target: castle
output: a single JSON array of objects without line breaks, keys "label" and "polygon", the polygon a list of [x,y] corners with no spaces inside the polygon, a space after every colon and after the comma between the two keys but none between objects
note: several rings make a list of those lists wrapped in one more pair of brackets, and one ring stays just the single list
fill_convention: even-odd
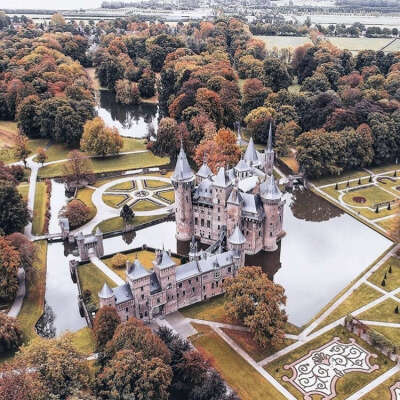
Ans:
[{"label": "castle", "polygon": [[[223,293],[225,279],[235,276],[237,270],[244,265],[246,254],[256,254],[261,251],[276,251],[277,243],[284,234],[282,227],[284,201],[273,176],[274,152],[272,148],[272,138],[270,129],[267,149],[262,153],[257,152],[251,139],[243,157],[233,169],[220,168],[215,176],[205,162],[195,176],[189,164],[182,146],[172,178],[175,191],[176,217],[176,236],[178,240],[185,241],[192,240],[190,247],[189,262],[182,265],[177,265],[166,250],[157,251],[152,270],[147,270],[137,258],[133,263],[127,261],[126,270],[126,284],[111,289],[106,283],[98,294],[101,308],[105,305],[115,307],[121,319],[126,320],[132,316],[149,323],[153,318],[171,313],[181,308],[207,299]],[[195,239],[209,246],[206,250],[199,250]]]},{"label": "castle", "polygon": [[193,236],[202,243],[210,245],[218,241],[225,227],[229,238],[237,225],[243,233],[246,240],[244,250],[246,254],[253,255],[263,251],[275,251],[277,247],[277,242],[284,234],[282,227],[284,202],[273,175],[274,153],[272,146],[272,133],[270,128],[267,147],[263,154],[255,150],[254,141],[250,139],[247,149],[237,165],[230,169],[220,168],[215,176],[205,162],[195,175],[191,169],[182,146],[172,179],[175,191],[176,221],[176,236],[179,241],[189,241]]}]

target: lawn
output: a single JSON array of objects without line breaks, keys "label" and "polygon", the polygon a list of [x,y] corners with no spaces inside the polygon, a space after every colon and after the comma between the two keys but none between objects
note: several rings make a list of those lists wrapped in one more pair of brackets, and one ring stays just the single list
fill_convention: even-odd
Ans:
[{"label": "lawn", "polygon": [[387,38],[375,38],[361,37],[357,38],[347,37],[329,37],[328,40],[337,47],[341,49],[346,49],[350,51],[373,50],[378,51],[389,43],[393,39]]},{"label": "lawn", "polygon": [[298,173],[299,169],[299,165],[297,161],[294,157],[281,157],[280,160],[290,168],[290,170],[294,172],[294,173]]},{"label": "lawn", "polygon": [[382,294],[377,291],[366,284],[362,284],[361,286],[354,290],[352,294],[345,300],[324,319],[314,330],[314,332],[335,321],[347,315],[361,307],[373,301],[382,296]]},{"label": "lawn", "polygon": [[[14,162],[19,161],[19,159],[15,157],[13,148],[8,148],[6,149],[1,149],[0,152],[0,161],[4,161],[6,164]],[[47,145],[48,141],[47,139],[29,139],[27,147],[31,154],[36,152],[39,147],[44,147]],[[0,140],[2,135],[0,131]]]},{"label": "lawn", "polygon": [[300,46],[306,43],[311,43],[310,37],[304,36],[273,36],[259,35],[255,35],[254,37],[261,40],[265,43],[267,49],[272,50],[275,46],[279,49],[291,47],[295,48]]},{"label": "lawn", "polygon": [[[133,262],[137,258],[140,262],[146,269],[150,270],[153,266],[152,262],[154,261],[155,257],[155,253],[151,251],[145,250],[136,252],[124,253],[127,256],[129,261]],[[111,261],[112,257],[108,257],[101,260],[112,270],[117,274],[125,281],[126,275],[126,268],[124,267],[120,268],[116,268],[112,267],[112,263]],[[178,265],[181,265],[181,260],[175,257],[171,257],[174,262]]]},{"label": "lawn", "polygon": [[[394,199],[393,195],[385,191],[380,189],[379,186],[373,185],[375,186],[370,186],[349,192],[342,197],[343,201],[352,206],[373,207],[378,203],[388,202]],[[365,203],[358,203],[353,199],[356,197],[363,197],[366,199]]]},{"label": "lawn", "polygon": [[79,189],[76,196],[76,199],[79,200],[87,206],[90,210],[89,217],[87,222],[94,218],[97,213],[97,209],[93,203],[92,201],[92,197],[94,190],[86,187],[86,188]]},{"label": "lawn", "polygon": [[118,208],[129,198],[127,195],[117,194],[103,194],[102,198],[103,202],[109,206],[114,208]]},{"label": "lawn", "polygon": [[398,164],[386,164],[388,165],[379,166],[371,168],[368,169],[372,171],[376,174],[381,174],[387,172],[393,171],[395,170],[400,171],[400,165]]},{"label": "lawn", "polygon": [[399,241],[400,241],[400,233],[398,229],[397,229],[400,225],[400,216],[396,215],[389,219],[384,220],[382,221],[378,221],[377,224],[382,227],[385,231],[389,233],[394,240]]},{"label": "lawn", "polygon": [[35,235],[40,235],[44,234],[45,227],[45,223],[48,201],[48,194],[46,190],[46,182],[37,182],[36,187],[33,215],[32,226],[32,233]]},{"label": "lawn", "polygon": [[[114,218],[107,219],[103,221],[98,225],[94,228],[93,232],[99,227],[102,232],[105,233],[115,231],[119,231],[123,229],[123,221],[121,217],[112,217]],[[159,219],[165,216],[166,215],[158,215],[156,216],[135,216],[134,219],[134,224],[135,226],[148,222]]]},{"label": "lawn", "polygon": [[98,308],[99,304],[98,293],[106,282],[111,288],[116,286],[115,282],[109,278],[99,269],[91,263],[87,263],[79,266],[77,270],[79,279],[81,284],[82,291],[86,290],[90,290],[92,297],[93,301]]},{"label": "lawn", "polygon": [[220,295],[205,301],[191,305],[179,310],[186,317],[195,319],[212,321],[216,322],[227,323],[231,322],[226,315],[224,310],[225,300],[224,295]]},{"label": "lawn", "polygon": [[171,191],[167,191],[157,192],[157,197],[159,197],[163,200],[165,200],[169,202],[169,203],[173,203],[175,200],[175,194],[174,190],[169,190]]},{"label": "lawn", "polygon": [[28,183],[20,183],[17,187],[18,190],[22,197],[25,202],[27,202],[28,199],[29,185]]},{"label": "lawn", "polygon": [[357,316],[358,320],[365,320],[385,322],[396,323],[400,323],[400,314],[395,314],[395,309],[398,305],[400,309],[400,303],[392,299],[388,299],[370,309]]},{"label": "lawn", "polygon": [[371,358],[371,365],[377,364],[381,367],[379,369],[370,373],[354,372],[349,373],[344,376],[339,378],[336,385],[337,393],[335,400],[343,400],[353,393],[357,391],[395,365],[394,363],[385,356],[377,351],[371,346],[346,330],[345,328],[340,326],[335,328],[285,355],[272,362],[265,367],[268,372],[272,375],[295,396],[302,398],[299,391],[290,383],[282,380],[283,376],[291,377],[292,371],[283,369],[284,365],[290,364],[304,356],[312,350],[324,345],[329,342],[335,337],[339,337],[343,343],[348,343],[350,338],[354,338],[357,343],[366,350],[372,353],[377,354],[377,358]]},{"label": "lawn", "polygon": [[[153,155],[150,151],[143,153],[126,154],[117,156],[101,158],[92,158],[93,172],[97,173],[119,171],[165,165],[169,163],[169,158],[165,157],[160,157]],[[58,177],[64,176],[64,172],[63,168],[64,162],[60,163],[52,164],[44,167],[39,170],[39,177],[43,178]]]},{"label": "lawn", "polygon": [[168,187],[172,185],[170,183],[164,182],[157,180],[147,179],[145,180],[144,181],[144,186],[147,188],[151,189]]},{"label": "lawn", "polygon": [[128,181],[117,184],[108,189],[110,191],[119,191],[123,190],[130,191],[134,189],[135,189],[135,182],[133,179],[132,181]]},{"label": "lawn", "polygon": [[361,400],[392,400],[390,392],[390,387],[397,382],[400,381],[400,373],[397,373],[388,379],[371,391],[361,398]]},{"label": "lawn", "polygon": [[311,181],[311,182],[317,186],[321,186],[331,184],[335,184],[336,182],[340,182],[367,176],[369,177],[369,173],[363,170],[358,170],[354,171],[347,171],[342,174],[338,176],[331,176],[315,179]]},{"label": "lawn", "polygon": [[153,201],[145,199],[142,199],[137,201],[133,204],[132,209],[135,211],[149,211],[156,210],[162,207],[161,205],[153,202]]},{"label": "lawn", "polygon": [[76,332],[70,334],[72,338],[72,343],[76,349],[85,355],[89,356],[95,352],[95,342],[92,329],[85,327]]},{"label": "lawn", "polygon": [[189,339],[198,350],[209,359],[214,368],[220,373],[222,377],[233,390],[237,393],[241,400],[263,400],[267,399],[282,400],[286,398],[279,392],[261,375],[239,355],[216,333],[212,329],[207,326],[197,324],[193,324],[198,333]]},{"label": "lawn", "polygon": [[35,262],[33,264],[33,270],[32,279],[27,281],[27,289],[26,296],[24,300],[22,308],[18,316],[18,321],[24,333],[24,342],[27,343],[37,335],[35,329],[34,329],[37,322],[43,313],[44,309],[45,289],[46,284],[47,250],[47,241],[40,241],[35,242],[35,246],[37,254]]},{"label": "lawn", "polygon": [[281,345],[274,347],[270,346],[265,349],[259,347],[252,337],[249,332],[235,330],[235,329],[222,328],[223,331],[233,340],[247,353],[257,362],[258,362],[271,355],[295,342],[294,340],[286,339],[284,341]]},{"label": "lawn", "polygon": [[[379,269],[372,274],[368,280],[369,281],[379,287],[387,291],[391,291],[399,287],[400,287],[400,258],[392,257],[384,263]],[[384,277],[386,273],[385,286],[382,286],[382,282]],[[389,273],[390,266],[392,270],[392,273]]]},{"label": "lawn", "polygon": [[396,328],[379,326],[374,326],[370,325],[370,328],[380,333],[386,337],[388,339],[396,346],[400,347],[400,328]]}]

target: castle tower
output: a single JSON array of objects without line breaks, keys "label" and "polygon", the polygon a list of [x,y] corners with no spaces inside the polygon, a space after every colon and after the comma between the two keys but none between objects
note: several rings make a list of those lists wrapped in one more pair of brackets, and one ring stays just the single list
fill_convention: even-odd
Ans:
[{"label": "castle tower", "polygon": [[246,239],[240,229],[237,224],[232,234],[228,239],[228,249],[231,249],[234,253],[233,257],[236,269],[236,270],[243,266],[245,261],[244,244],[246,243]]},{"label": "castle tower", "polygon": [[116,307],[116,302],[114,294],[112,290],[108,285],[109,284],[105,283],[104,284],[101,290],[98,294],[99,299],[100,307],[107,306]]},{"label": "castle tower", "polygon": [[175,204],[176,226],[176,238],[180,241],[190,241],[194,232],[193,219],[192,196],[192,190],[194,187],[194,183],[195,177],[193,172],[189,165],[186,155],[183,148],[182,143],[178,157],[174,173],[171,179],[175,192]]},{"label": "castle tower", "polygon": [[272,139],[272,124],[270,124],[269,131],[267,146],[267,147],[264,154],[265,161],[264,162],[264,166],[265,174],[268,175],[272,175],[273,171],[274,161],[274,153]]},{"label": "castle tower", "polygon": [[278,249],[277,240],[283,235],[283,231],[282,227],[283,223],[283,211],[284,201],[282,201],[282,195],[276,183],[273,175],[268,175],[265,182],[260,185],[260,194],[265,214],[264,229],[264,236],[263,250],[272,252]]},{"label": "castle tower", "polygon": [[213,177],[212,176],[213,174],[207,163],[205,159],[204,158],[203,164],[196,174],[196,182],[198,186],[203,180]]},{"label": "castle tower", "polygon": [[226,223],[227,229],[227,236],[230,237],[233,233],[236,226],[240,227],[241,223],[241,215],[243,200],[238,187],[237,179],[228,199],[227,204],[227,219]]},{"label": "castle tower", "polygon": [[87,261],[89,258],[88,252],[88,248],[85,244],[85,239],[83,233],[80,231],[76,236],[76,240],[79,256],[82,262],[83,261]]},{"label": "castle tower", "polygon": [[101,258],[104,254],[103,238],[103,234],[99,228],[98,227],[95,234],[96,238],[96,256],[99,258]]}]

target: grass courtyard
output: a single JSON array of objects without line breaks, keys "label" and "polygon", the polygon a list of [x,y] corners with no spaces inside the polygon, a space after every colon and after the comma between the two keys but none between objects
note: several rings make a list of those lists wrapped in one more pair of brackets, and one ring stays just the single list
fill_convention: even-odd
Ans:
[{"label": "grass courtyard", "polygon": [[35,235],[41,235],[45,233],[46,223],[46,215],[49,198],[47,191],[46,182],[36,182],[36,188],[34,206],[32,224],[32,233]]},{"label": "grass courtyard", "polygon": [[[342,197],[343,201],[352,206],[375,207],[376,204],[391,201],[395,199],[393,195],[383,190],[377,185],[365,187],[357,190],[353,190],[347,193]],[[357,196],[358,197],[366,200],[362,203],[356,201]]]},{"label": "grass courtyard", "polygon": [[114,208],[118,208],[123,205],[124,202],[130,198],[126,195],[120,194],[103,194],[102,199],[105,204],[109,206]]},{"label": "grass courtyard", "polygon": [[171,186],[171,184],[166,182],[160,181],[159,180],[145,179],[144,182],[144,187],[150,189],[157,189]]},{"label": "grass courtyard", "polygon": [[[343,400],[353,393],[357,391],[395,365],[393,362],[385,356],[379,353],[371,346],[346,330],[344,327],[337,327],[332,330],[303,345],[289,353],[273,361],[266,366],[266,370],[272,375],[288,390],[299,399],[303,398],[300,392],[289,382],[282,381],[283,376],[291,377],[292,371],[284,369],[284,365],[290,364],[308,354],[312,350],[316,349],[331,341],[335,337],[340,338],[342,342],[347,343],[352,338],[364,349],[372,353],[377,354],[377,358],[371,358],[371,365],[378,364],[380,368],[370,373],[354,372],[349,373],[338,379],[336,386],[337,395],[334,400]],[[315,399],[319,398],[315,396]]]},{"label": "grass courtyard", "polygon": [[390,387],[400,380],[400,373],[397,373],[390,378],[385,381],[374,389],[361,398],[361,400],[393,400],[390,391]]},{"label": "grass courtyard", "polygon": [[115,185],[108,189],[110,191],[130,191],[135,189],[135,181],[133,180],[131,181],[123,182]]},{"label": "grass courtyard", "polygon": [[[379,287],[387,291],[391,291],[396,289],[396,288],[400,287],[400,259],[396,257],[392,257],[384,263],[379,269],[372,274],[368,280],[369,281]],[[385,278],[385,286],[381,285]],[[391,267],[391,273],[389,271]]]},{"label": "grass courtyard", "polygon": [[209,359],[214,368],[218,371],[227,383],[238,395],[243,400],[263,400],[267,399],[282,400],[286,398],[279,392],[261,375],[239,355],[216,333],[210,327],[203,325],[193,324],[198,333],[190,338],[192,343],[205,357]]},{"label": "grass courtyard", "polygon": [[79,200],[86,205],[89,209],[90,210],[89,217],[87,222],[94,218],[97,213],[97,209],[93,203],[92,201],[92,197],[94,190],[90,188],[86,187],[86,188],[79,189],[76,196],[76,199]]},{"label": "grass courtyard", "polygon": [[163,205],[158,204],[150,200],[146,199],[141,199],[137,201],[132,205],[132,209],[136,212],[137,211],[151,211],[159,209],[163,207]]},{"label": "grass courtyard", "polygon": [[169,190],[171,191],[167,191],[157,192],[156,196],[170,203],[173,203],[175,200],[175,194],[174,190]]},{"label": "grass courtyard", "polygon": [[383,322],[396,323],[400,324],[400,314],[395,312],[395,310],[400,304],[396,301],[392,299],[388,299],[373,307],[366,311],[359,315],[358,314],[358,319],[363,320],[378,321]]}]

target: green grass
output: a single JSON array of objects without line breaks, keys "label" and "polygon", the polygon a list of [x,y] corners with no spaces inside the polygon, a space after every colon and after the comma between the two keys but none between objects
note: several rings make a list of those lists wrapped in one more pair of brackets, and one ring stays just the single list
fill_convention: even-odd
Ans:
[{"label": "green grass", "polygon": [[123,147],[121,151],[122,152],[135,151],[146,150],[146,147],[145,140],[141,139],[129,138],[123,137]]},{"label": "green grass", "polygon": [[388,164],[386,165],[370,168],[368,169],[372,171],[376,174],[379,174],[395,170],[400,171],[400,164]]},{"label": "green grass", "polygon": [[158,188],[162,188],[171,186],[171,184],[166,182],[163,182],[158,180],[146,179],[144,182],[144,186],[147,188],[151,189]]},{"label": "green grass", "polygon": [[223,328],[221,329],[244,350],[248,354],[257,362],[258,362],[295,342],[295,340],[285,339],[283,343],[279,345],[274,347],[270,346],[264,349],[259,347],[255,341],[254,341],[249,332],[241,331],[233,329]]},{"label": "green grass", "polygon": [[400,242],[400,231],[398,228],[400,225],[400,216],[396,215],[392,217],[392,218],[377,222],[378,225],[387,232],[388,232],[395,241]]},{"label": "green grass", "polygon": [[392,342],[395,346],[400,347],[400,328],[396,328],[379,326],[374,326],[370,325],[370,328],[382,334],[383,335]]},{"label": "green grass", "polygon": [[348,343],[350,338],[354,338],[357,343],[366,350],[372,353],[377,354],[377,358],[371,358],[371,364],[378,364],[380,368],[370,373],[352,372],[338,379],[336,386],[337,395],[334,400],[343,400],[353,393],[357,391],[395,365],[394,363],[385,356],[376,351],[373,347],[368,344],[349,332],[343,327],[336,327],[336,328],[322,335],[274,361],[267,365],[265,369],[272,375],[295,396],[302,398],[300,392],[289,382],[282,381],[283,376],[292,376],[292,372],[284,369],[284,365],[290,364],[295,361],[308,354],[312,350],[319,348],[329,342],[335,337],[339,337],[343,343]]},{"label": "green grass", "polygon": [[188,318],[211,321],[225,323],[229,323],[230,321],[226,315],[224,308],[225,304],[225,299],[224,295],[220,295],[205,301],[191,305],[179,310],[183,315]]},{"label": "green grass", "polygon": [[106,282],[111,288],[116,287],[116,283],[105,275],[101,270],[91,263],[87,263],[89,264],[80,265],[77,270],[79,279],[81,284],[82,291],[86,290],[90,290],[92,297],[93,301],[98,308],[99,304],[98,293]]},{"label": "green grass", "polygon": [[311,43],[310,37],[306,36],[273,36],[259,35],[255,35],[254,37],[261,40],[265,43],[267,49],[272,50],[275,46],[279,49],[292,47],[295,48],[300,46],[306,43]]},{"label": "green grass", "polygon": [[108,189],[110,191],[122,191],[120,190],[130,191],[134,189],[135,187],[133,179],[132,181],[128,181],[117,184]]},{"label": "green grass", "polygon": [[335,321],[349,314],[359,308],[373,301],[382,296],[383,295],[366,284],[362,284],[361,286],[354,290],[352,294],[345,300],[324,319],[314,330],[314,332]]},{"label": "green grass", "polygon": [[[15,158],[14,149],[12,148],[9,148],[5,149],[1,149],[0,152],[0,161],[4,161],[6,164],[15,162],[20,160],[16,156]],[[27,147],[31,154],[36,153],[37,149],[40,147],[44,147],[47,145],[48,141],[47,139],[31,139],[28,141],[28,145]]]},{"label": "green grass", "polygon": [[85,355],[92,355],[95,351],[95,342],[93,332],[90,328],[86,327],[75,332],[71,334],[72,338],[72,343],[75,348],[79,351]]},{"label": "green grass", "polygon": [[[379,186],[370,186],[368,187],[362,188],[347,193],[342,197],[343,201],[352,206],[374,207],[378,203],[386,202],[390,201],[394,199],[393,195],[385,191],[380,189]],[[353,200],[353,198],[358,196],[366,199],[366,203],[358,203]]]},{"label": "green grass", "polygon": [[29,188],[29,184],[25,183],[20,183],[17,187],[18,191],[21,195],[24,201],[27,202],[28,198]]},{"label": "green grass", "polygon": [[[392,257],[384,263],[379,269],[372,274],[368,280],[369,281],[382,289],[388,291],[392,291],[400,286],[400,258]],[[385,275],[386,274],[385,286],[381,285]],[[392,269],[392,273],[388,273],[390,265]]]},{"label": "green grass", "polygon": [[[169,158],[165,157],[159,157],[154,155],[150,152],[140,153],[127,154],[118,156],[101,158],[95,158],[91,159],[93,167],[93,172],[97,173],[119,171],[165,165],[169,163]],[[63,163],[56,163],[44,167],[39,170],[39,177],[43,178],[58,177],[64,176]]]},{"label": "green grass", "polygon": [[122,204],[124,202],[128,199],[128,196],[126,195],[114,194],[103,194],[102,199],[104,203],[111,207],[115,208],[119,208]]},{"label": "green grass", "polygon": [[348,171],[338,176],[330,176],[313,180],[312,179],[312,183],[318,186],[326,185],[348,180],[362,177],[369,176],[368,172],[367,172],[363,170],[357,170],[355,171]]},{"label": "green grass", "polygon": [[159,192],[157,193],[157,197],[159,197],[163,200],[165,200],[170,203],[173,203],[175,200],[175,194],[174,190],[169,190],[171,191],[167,191]]},{"label": "green grass", "polygon": [[162,205],[158,204],[146,199],[142,199],[137,201],[133,204],[132,209],[135,211],[149,211],[156,210],[163,207]]},{"label": "green grass", "polygon": [[32,274],[32,279],[27,281],[27,289],[26,296],[24,300],[22,308],[18,316],[18,321],[24,334],[24,342],[27,343],[35,337],[37,336],[35,329],[35,326],[44,311],[45,288],[46,284],[47,254],[47,241],[37,241],[35,245],[37,257],[33,265],[34,274]]},{"label": "green grass", "polygon": [[[123,221],[121,217],[114,217],[103,221],[95,227],[93,231],[94,231],[99,227],[102,232],[105,233],[122,230],[124,226],[123,225]],[[135,226],[148,222],[159,219],[165,216],[166,215],[158,215],[156,216],[135,216],[134,220],[134,224]]]},{"label": "green grass", "polygon": [[388,379],[361,398],[361,400],[391,400],[390,387],[397,382],[400,381],[400,373],[397,373]]},{"label": "green grass", "polygon": [[358,320],[366,320],[384,322],[396,323],[400,323],[400,314],[396,314],[394,311],[397,306],[399,306],[399,303],[392,299],[388,299],[370,309],[357,316]]},{"label": "green grass", "polygon": [[79,189],[76,196],[76,199],[81,201],[82,202],[88,207],[90,211],[89,216],[87,222],[94,218],[97,213],[97,209],[92,201],[92,197],[94,190],[86,187],[86,188]]},{"label": "green grass", "polygon": [[36,187],[33,215],[32,226],[32,233],[35,235],[40,235],[44,234],[46,213],[47,211],[48,194],[46,190],[46,186],[45,182],[37,182]]},{"label": "green grass", "polygon": [[282,400],[286,398],[279,392],[263,377],[239,355],[216,333],[209,327],[203,325],[193,324],[198,333],[189,339],[198,350],[209,359],[214,367],[231,388],[237,393],[241,400],[263,400],[267,399]]}]

